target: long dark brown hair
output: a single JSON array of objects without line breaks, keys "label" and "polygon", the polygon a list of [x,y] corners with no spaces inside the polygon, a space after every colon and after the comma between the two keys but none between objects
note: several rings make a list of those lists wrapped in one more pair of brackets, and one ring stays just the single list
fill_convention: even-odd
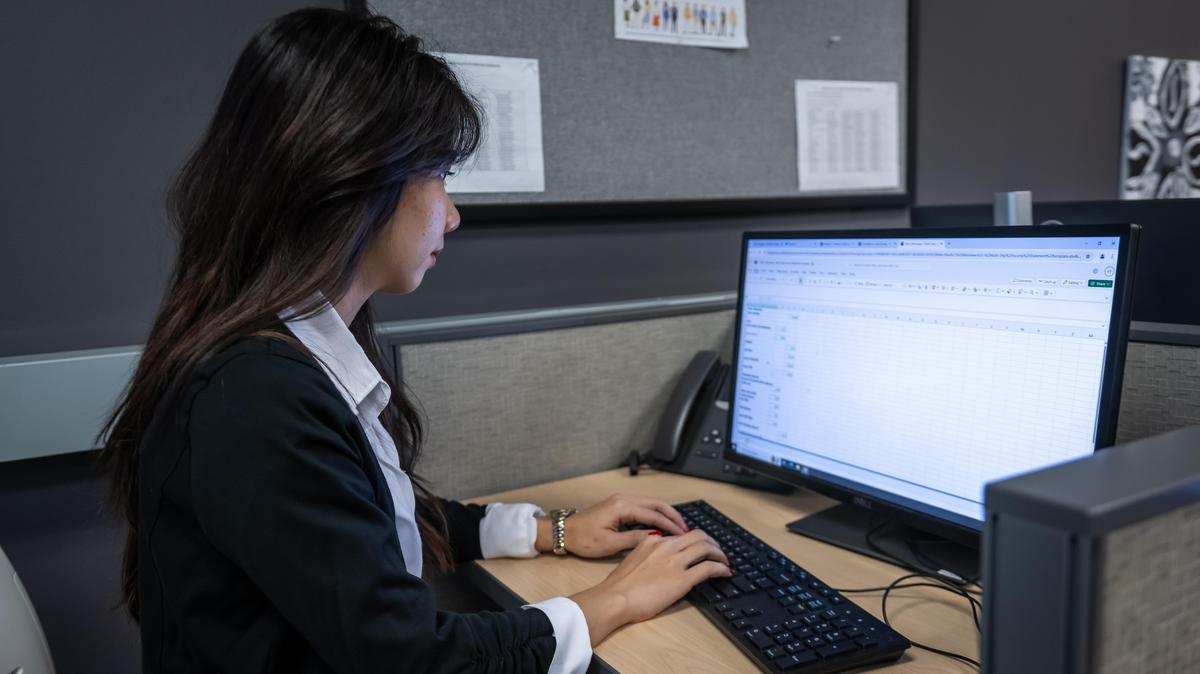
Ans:
[{"label": "long dark brown hair", "polygon": [[[128,524],[122,568],[123,602],[136,621],[141,611],[137,586],[139,519],[138,453],[155,449],[139,444],[160,402],[178,394],[198,364],[242,337],[271,336],[302,347],[280,323],[279,313],[293,307],[301,317],[322,309],[324,299],[335,303],[347,292],[366,250],[390,221],[408,177],[439,174],[467,158],[478,146],[481,122],[478,108],[443,61],[423,51],[421,42],[384,17],[326,9],[305,9],[275,19],[250,40],[235,64],[210,126],[173,183],[167,199],[168,215],[178,237],[178,252],[172,275],[135,373],[100,436],[102,467],[110,479],[110,500]],[[391,381],[375,340],[372,311],[368,302],[348,328],[396,393],[380,417],[395,439],[403,468],[411,474],[422,440],[422,420],[404,392]],[[444,515],[422,481],[414,475],[417,497],[429,514],[417,517],[427,556],[435,567],[447,570],[452,564]]]}]

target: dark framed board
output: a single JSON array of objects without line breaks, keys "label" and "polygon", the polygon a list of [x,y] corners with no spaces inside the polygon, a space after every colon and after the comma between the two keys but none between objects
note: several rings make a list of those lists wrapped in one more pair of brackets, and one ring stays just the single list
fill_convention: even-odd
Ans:
[{"label": "dark framed board", "polygon": [[[566,3],[550,0],[498,3],[481,0],[457,0],[453,4],[429,0],[347,0],[348,8],[387,14],[409,32],[422,36],[433,51],[539,59],[545,191],[534,193],[457,194],[454,200],[476,220],[523,220],[544,217],[632,214],[722,212],[908,205],[912,184],[909,156],[911,111],[910,52],[911,27],[909,0],[749,0],[746,7],[749,48],[734,50],[688,47],[614,39],[613,0]],[[799,191],[794,84],[797,79],[897,82],[900,186],[894,189],[817,193]]]}]

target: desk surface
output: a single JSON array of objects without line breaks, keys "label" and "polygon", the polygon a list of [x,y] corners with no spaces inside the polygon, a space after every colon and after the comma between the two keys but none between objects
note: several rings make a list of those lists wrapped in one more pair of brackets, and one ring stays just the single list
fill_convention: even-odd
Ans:
[{"label": "desk surface", "polygon": [[[615,493],[652,495],[672,504],[702,498],[833,587],[882,587],[906,572],[900,568],[786,531],[785,523],[830,506],[835,502],[805,489],[791,496],[767,494],[731,485],[645,469],[635,478],[623,468],[472,499],[481,503],[496,501],[535,503],[546,509],[569,506],[585,506]],[[654,619],[620,628],[596,649],[596,655],[618,672],[753,672],[759,670],[696,609],[683,600]],[[895,589],[889,598],[889,615],[895,628],[912,640],[978,658],[979,639],[967,601],[950,593],[926,588]],[[525,603],[578,592],[599,583],[616,565],[615,559],[595,560],[544,555],[534,559],[496,559],[477,562],[485,579],[489,576]],[[888,672],[974,672],[971,666],[912,647]],[[880,593],[858,593],[847,596],[865,609],[880,617]]]}]

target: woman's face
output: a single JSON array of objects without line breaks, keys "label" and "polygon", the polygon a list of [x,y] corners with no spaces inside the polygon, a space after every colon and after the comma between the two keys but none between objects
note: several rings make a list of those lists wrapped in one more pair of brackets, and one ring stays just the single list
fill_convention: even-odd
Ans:
[{"label": "woman's face", "polygon": [[419,286],[426,271],[434,265],[444,245],[444,236],[458,228],[461,220],[457,210],[445,191],[443,179],[439,176],[413,176],[404,186],[398,205],[379,242],[367,254],[367,266],[376,280],[377,287],[384,292],[402,294],[411,292]]}]

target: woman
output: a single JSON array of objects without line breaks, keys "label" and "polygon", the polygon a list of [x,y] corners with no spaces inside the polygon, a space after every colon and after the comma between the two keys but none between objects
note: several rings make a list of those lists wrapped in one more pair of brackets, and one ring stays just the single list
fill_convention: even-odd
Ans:
[{"label": "woman", "polygon": [[[401,390],[394,390],[374,342],[370,298],[375,292],[406,293],[416,289],[460,220],[442,185],[449,168],[470,156],[479,141],[480,116],[448,68],[387,19],[305,9],[279,18],[256,35],[240,55],[210,127],[175,181],[168,207],[180,238],[175,268],[134,378],[106,428],[103,462],[111,477],[112,498],[129,523],[123,570],[124,600],[141,626],[144,670],[151,672],[585,671],[593,646],[622,624],[652,617],[706,578],[729,575],[726,557],[702,531],[687,532],[678,512],[653,498],[614,497],[552,524],[531,504],[467,505],[435,498],[412,472],[422,437],[420,420]],[[532,556],[553,548],[556,523],[570,553],[600,557],[633,548],[606,581],[574,596],[502,613],[456,614],[438,612],[422,572],[483,556]],[[636,522],[673,535],[621,528]]]}]

